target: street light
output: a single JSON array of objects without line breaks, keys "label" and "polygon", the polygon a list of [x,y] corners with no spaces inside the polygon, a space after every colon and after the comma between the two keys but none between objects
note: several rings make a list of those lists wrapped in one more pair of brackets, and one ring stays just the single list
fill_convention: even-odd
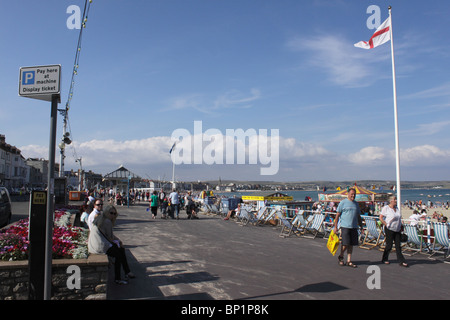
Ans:
[{"label": "street light", "polygon": [[67,132],[63,134],[63,137],[59,145],[58,146],[60,149],[60,163],[61,161],[60,168],[60,172],[59,176],[62,177],[64,176],[64,171],[65,147],[66,143],[68,146],[72,142],[70,138],[69,139],[70,134],[71,133]]}]

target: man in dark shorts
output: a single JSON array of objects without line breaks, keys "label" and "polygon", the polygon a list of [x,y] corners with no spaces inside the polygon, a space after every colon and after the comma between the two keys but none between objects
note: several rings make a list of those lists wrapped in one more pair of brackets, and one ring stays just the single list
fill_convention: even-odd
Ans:
[{"label": "man in dark shorts", "polygon": [[[338,258],[340,266],[346,265],[354,268],[358,267],[351,261],[353,246],[358,245],[358,226],[362,228],[362,224],[361,213],[359,205],[355,200],[356,192],[355,188],[349,188],[347,199],[345,199],[339,203],[336,216],[334,223],[334,232],[337,233],[337,227],[339,219],[341,219],[340,225],[342,241],[341,252]],[[344,261],[344,254],[347,250],[347,265]]]}]

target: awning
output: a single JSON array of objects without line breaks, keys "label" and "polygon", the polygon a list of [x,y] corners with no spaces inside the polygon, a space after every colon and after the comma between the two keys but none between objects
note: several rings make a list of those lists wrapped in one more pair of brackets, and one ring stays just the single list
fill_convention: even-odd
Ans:
[{"label": "awning", "polygon": [[[356,185],[352,186],[356,191],[355,201],[360,202],[364,202],[385,201],[387,198],[386,194],[377,194],[377,193],[361,187]],[[349,188],[332,194],[320,193],[318,195],[319,201],[325,202],[329,202],[331,201],[335,202],[339,202],[347,198]]]},{"label": "awning", "polygon": [[244,195],[242,196],[242,200],[247,201],[292,201],[294,197],[278,192],[268,191],[266,192],[257,192],[253,193],[250,195]]}]

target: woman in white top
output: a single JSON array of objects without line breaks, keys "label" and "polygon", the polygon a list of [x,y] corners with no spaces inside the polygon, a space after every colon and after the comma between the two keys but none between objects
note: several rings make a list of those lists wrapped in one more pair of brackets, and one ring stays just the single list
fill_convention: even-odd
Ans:
[{"label": "woman in white top", "polygon": [[96,254],[107,254],[107,255],[115,258],[114,266],[115,272],[115,284],[127,284],[128,282],[124,280],[121,280],[121,269],[123,268],[127,279],[136,277],[130,270],[123,245],[119,238],[116,237],[113,232],[113,227],[117,217],[117,211],[115,207],[111,205],[105,207],[102,213],[95,218],[90,228],[88,243],[88,247],[89,253]]},{"label": "woman in white top", "polygon": [[402,225],[401,218],[401,214],[397,207],[397,199],[394,195],[389,198],[389,204],[383,207],[380,216],[380,220],[384,226],[386,239],[384,252],[382,258],[382,263],[389,264],[388,260],[389,254],[392,249],[393,242],[395,241],[395,247],[396,251],[397,259],[401,266],[408,267],[408,265],[401,251],[401,231]]}]

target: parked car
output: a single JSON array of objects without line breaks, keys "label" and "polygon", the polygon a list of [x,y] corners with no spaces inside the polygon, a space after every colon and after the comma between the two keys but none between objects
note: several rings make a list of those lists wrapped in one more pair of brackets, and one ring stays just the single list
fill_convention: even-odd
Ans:
[{"label": "parked car", "polygon": [[11,221],[12,214],[11,205],[11,201],[8,190],[4,187],[0,187],[0,227],[2,227],[8,225]]}]

